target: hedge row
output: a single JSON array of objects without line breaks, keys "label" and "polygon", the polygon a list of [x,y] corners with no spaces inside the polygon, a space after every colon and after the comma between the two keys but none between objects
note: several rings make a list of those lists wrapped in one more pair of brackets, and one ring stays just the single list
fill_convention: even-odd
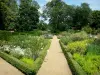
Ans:
[{"label": "hedge row", "polygon": [[37,72],[41,66],[42,63],[44,59],[47,52],[47,50],[50,46],[50,40],[49,43],[47,45],[41,53],[39,57],[39,58],[36,59],[35,63],[35,67],[31,68],[27,65],[16,58],[3,52],[0,52],[0,57],[1,57],[9,63],[14,66],[21,71],[26,75],[36,75]]},{"label": "hedge row", "polygon": [[28,67],[26,64],[15,58],[3,52],[0,52],[0,57],[1,57],[9,63],[11,64],[21,71],[27,75],[35,75],[35,73],[33,69]]},{"label": "hedge row", "polygon": [[43,62],[45,57],[47,53],[48,48],[49,49],[51,42],[50,40],[49,42],[41,53],[39,57],[36,59],[35,64],[36,64],[35,67],[35,71],[38,72],[38,71],[41,66],[42,62]]},{"label": "hedge row", "polygon": [[87,75],[82,68],[73,58],[70,52],[67,52],[65,46],[64,48],[64,44],[60,41],[60,44],[65,56],[68,61],[68,63],[70,67],[73,74],[74,75]]}]

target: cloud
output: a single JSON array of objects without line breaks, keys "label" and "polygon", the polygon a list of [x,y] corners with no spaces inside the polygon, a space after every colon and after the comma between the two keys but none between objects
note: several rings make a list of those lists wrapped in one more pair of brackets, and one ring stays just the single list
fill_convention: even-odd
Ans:
[{"label": "cloud", "polygon": [[43,12],[42,8],[40,8],[37,10],[41,13],[43,13]]},{"label": "cloud", "polygon": [[50,2],[52,0],[45,0],[46,2]]}]

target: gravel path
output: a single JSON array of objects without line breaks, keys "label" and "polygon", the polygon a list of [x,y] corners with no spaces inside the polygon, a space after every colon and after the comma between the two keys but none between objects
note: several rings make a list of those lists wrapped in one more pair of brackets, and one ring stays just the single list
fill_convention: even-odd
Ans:
[{"label": "gravel path", "polygon": [[38,75],[72,75],[72,74],[68,65],[66,58],[65,58],[63,53],[62,52],[59,42],[59,41],[56,36],[54,36],[51,43],[50,49],[49,49],[44,61],[40,69],[37,74]]},{"label": "gravel path", "polygon": [[24,75],[24,74],[14,67],[1,58],[0,59],[0,75]]}]

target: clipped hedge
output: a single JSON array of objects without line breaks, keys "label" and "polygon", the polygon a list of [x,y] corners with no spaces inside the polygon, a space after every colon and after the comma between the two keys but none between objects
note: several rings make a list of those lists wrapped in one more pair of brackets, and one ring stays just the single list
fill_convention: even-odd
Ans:
[{"label": "clipped hedge", "polygon": [[73,59],[71,53],[66,51],[63,43],[60,41],[60,44],[66,58],[67,58],[68,62],[69,65],[72,71],[73,75],[87,75],[83,70],[81,66]]},{"label": "clipped hedge", "polygon": [[35,75],[36,74],[34,70],[33,69],[28,67],[26,64],[15,58],[3,52],[0,52],[0,57],[1,57],[8,62],[14,66],[18,69],[22,71],[24,74],[29,75]]},{"label": "clipped hedge", "polygon": [[35,67],[35,71],[38,72],[38,71],[41,66],[41,64],[42,64],[47,53],[48,48],[49,49],[51,42],[50,40],[49,42],[41,53],[39,57],[35,60],[35,65],[36,63]]},{"label": "clipped hedge", "polygon": [[36,74],[41,66],[42,63],[46,55],[47,51],[47,50],[50,46],[50,40],[49,42],[41,53],[39,57],[40,58],[37,58],[35,62],[34,61],[35,67],[31,68],[33,67],[30,67],[23,62],[22,62],[16,58],[12,56],[0,51],[0,57],[1,57],[9,63],[14,66],[21,71],[26,75],[36,75]]}]

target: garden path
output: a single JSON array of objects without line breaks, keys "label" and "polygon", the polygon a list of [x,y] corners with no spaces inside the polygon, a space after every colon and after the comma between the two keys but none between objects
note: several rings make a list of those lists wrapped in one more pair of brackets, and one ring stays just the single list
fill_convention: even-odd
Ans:
[{"label": "garden path", "polygon": [[1,58],[0,59],[0,75],[24,75],[24,74],[14,67]]},{"label": "garden path", "polygon": [[69,67],[66,59],[62,51],[60,46],[59,41],[57,38],[57,36],[54,36],[52,40],[51,45],[46,56],[44,61],[40,69],[37,74],[38,75],[72,75],[71,71]]}]

